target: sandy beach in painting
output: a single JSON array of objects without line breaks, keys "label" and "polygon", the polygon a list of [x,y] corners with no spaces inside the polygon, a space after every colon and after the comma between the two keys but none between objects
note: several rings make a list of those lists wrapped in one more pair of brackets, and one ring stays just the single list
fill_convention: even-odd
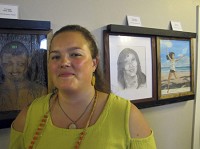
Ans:
[{"label": "sandy beach in painting", "polygon": [[169,94],[174,93],[186,92],[191,90],[190,81],[190,72],[189,71],[185,72],[176,72],[177,80],[173,75],[170,81],[170,83],[169,92],[167,93],[168,89],[168,74],[170,73],[165,72],[164,74],[162,71],[161,76],[161,94]]}]

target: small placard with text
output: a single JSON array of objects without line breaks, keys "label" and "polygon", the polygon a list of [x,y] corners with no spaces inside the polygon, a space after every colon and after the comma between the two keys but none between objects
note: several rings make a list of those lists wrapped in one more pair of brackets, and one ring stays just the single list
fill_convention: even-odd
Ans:
[{"label": "small placard with text", "polygon": [[131,26],[142,26],[141,23],[140,17],[132,16],[127,16],[128,25]]},{"label": "small placard with text", "polygon": [[0,18],[14,19],[18,19],[18,6],[14,5],[10,5],[0,4]]}]

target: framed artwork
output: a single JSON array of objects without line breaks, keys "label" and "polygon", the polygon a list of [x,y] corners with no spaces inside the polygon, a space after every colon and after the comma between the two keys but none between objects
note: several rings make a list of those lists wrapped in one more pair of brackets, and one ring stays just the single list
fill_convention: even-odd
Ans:
[{"label": "framed artwork", "polygon": [[13,120],[19,112],[22,109],[31,103],[34,99],[48,93],[48,84],[47,61],[47,51],[52,32],[51,30],[19,29],[13,29],[0,29],[0,128],[10,127],[10,125]]},{"label": "framed artwork", "polygon": [[127,34],[111,33],[104,30],[104,56],[106,69],[105,70],[106,79],[108,80],[109,84],[110,91],[115,94],[129,100],[133,103],[140,105],[146,102],[156,100],[156,73],[155,68],[156,64],[155,51],[155,38],[151,36],[142,36],[131,34]]},{"label": "framed artwork", "polygon": [[186,96],[194,95],[194,73],[193,66],[194,68],[193,46],[192,39],[190,38],[182,38],[162,37],[157,37],[157,53],[158,75],[158,98],[159,100],[175,98],[182,98]]},{"label": "framed artwork", "polygon": [[[120,96],[130,99],[132,103],[136,104],[140,108],[145,108],[157,106],[190,100],[193,100],[195,95],[194,90],[194,71],[193,67],[194,63],[193,50],[194,43],[193,41],[196,37],[196,33],[179,31],[168,30],[152,28],[141,27],[120,25],[114,24],[109,24],[104,32],[104,41],[105,77],[108,81],[110,86],[110,91]],[[123,73],[117,73],[120,66],[118,62],[118,57],[123,53],[125,53],[121,51],[129,51],[123,49],[133,49],[137,55],[138,59],[140,60],[140,64],[142,73],[146,76],[146,88],[140,90],[134,89],[129,89],[127,84],[124,89],[122,84],[134,82],[134,79],[127,81],[120,81],[121,74],[125,74],[125,68]],[[127,62],[128,62],[128,57],[123,57],[122,59]],[[130,57],[135,57],[129,54],[129,59],[132,59]],[[173,55],[173,58],[169,58]],[[171,63],[171,69],[169,68]]]}]

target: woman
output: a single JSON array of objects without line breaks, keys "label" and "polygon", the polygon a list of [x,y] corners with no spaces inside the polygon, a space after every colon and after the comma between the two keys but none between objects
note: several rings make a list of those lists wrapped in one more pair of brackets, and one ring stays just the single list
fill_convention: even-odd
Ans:
[{"label": "woman", "polygon": [[137,89],[145,86],[146,84],[146,75],[142,72],[140,63],[138,55],[135,51],[129,48],[126,48],[122,50],[119,55],[117,65],[118,63],[118,80],[123,89],[129,88],[133,88]]},{"label": "woman", "polygon": [[179,57],[181,58],[175,59],[175,53],[173,52],[169,52],[167,55],[167,60],[170,60],[170,69],[168,77],[168,88],[167,93],[169,93],[170,85],[170,81],[173,74],[176,80],[177,78],[176,72],[175,65],[176,67],[176,62],[180,60],[180,59],[184,57],[184,56]]},{"label": "woman", "polygon": [[[29,107],[23,110],[12,124],[10,149],[36,148],[39,149],[72,148],[93,149],[105,149],[128,148],[154,149],[156,148],[152,131],[150,129],[139,110],[127,100],[125,100],[113,94],[108,94],[102,91],[102,87],[96,83],[99,81],[97,73],[99,60],[98,55],[98,50],[95,42],[89,31],[82,27],[77,25],[70,25],[62,28],[55,33],[51,41],[49,54],[48,67],[53,83],[57,90],[48,95],[35,100]],[[98,81],[94,82],[96,76]]]}]

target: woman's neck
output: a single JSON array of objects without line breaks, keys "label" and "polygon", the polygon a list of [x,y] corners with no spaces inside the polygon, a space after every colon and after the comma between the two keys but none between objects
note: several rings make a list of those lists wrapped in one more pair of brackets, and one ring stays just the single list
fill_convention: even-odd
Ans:
[{"label": "woman's neck", "polygon": [[95,91],[94,87],[90,87],[89,89],[85,90],[81,90],[77,91],[79,90],[74,91],[70,90],[71,91],[62,90],[58,90],[58,97],[61,103],[70,105],[78,104],[82,104],[86,103],[87,104],[90,100],[91,99],[92,99],[95,93]]},{"label": "woman's neck", "polygon": [[125,81],[127,88],[132,88],[130,87],[137,88],[138,86],[138,80],[137,75],[133,76],[126,75],[124,78],[125,78]]}]

